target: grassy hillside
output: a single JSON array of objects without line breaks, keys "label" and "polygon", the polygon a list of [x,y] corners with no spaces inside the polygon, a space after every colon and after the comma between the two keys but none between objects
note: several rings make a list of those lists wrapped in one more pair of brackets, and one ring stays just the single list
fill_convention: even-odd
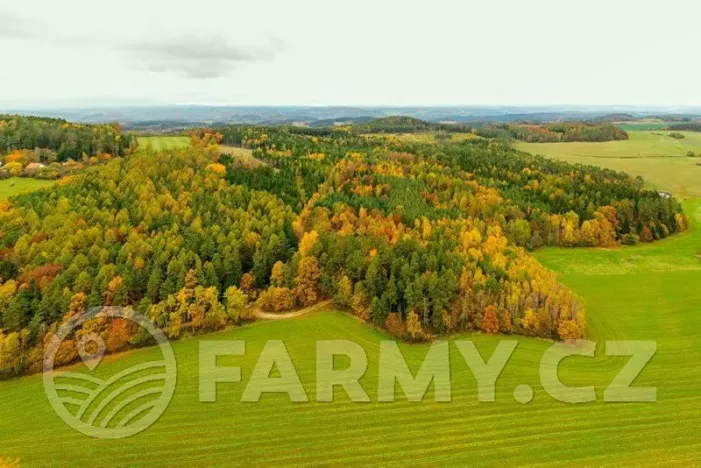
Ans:
[{"label": "grassy hillside", "polygon": [[[168,466],[171,459],[189,465],[256,464],[420,464],[493,465],[497,459],[506,464],[617,465],[694,465],[701,450],[698,423],[701,416],[701,379],[700,358],[701,261],[695,258],[701,250],[701,202],[689,202],[685,208],[695,221],[694,231],[656,244],[620,249],[546,249],[537,254],[541,262],[561,273],[561,280],[582,296],[589,311],[587,337],[600,343],[597,358],[570,358],[561,364],[560,377],[568,385],[596,385],[598,399],[627,359],[602,357],[605,339],[658,340],[658,353],[635,384],[658,387],[658,402],[620,404],[599,402],[580,405],[560,404],[546,395],[539,383],[537,363],[550,342],[521,338],[516,352],[497,383],[497,402],[478,404],[474,379],[452,344],[453,403],[434,403],[430,389],[426,403],[407,403],[401,396],[396,403],[350,403],[339,389],[336,404],[290,403],[287,396],[266,395],[259,404],[241,404],[239,399],[266,339],[283,339],[309,395],[314,400],[314,340],[347,339],[361,344],[369,354],[369,369],[361,383],[373,400],[376,395],[378,344],[386,336],[342,312],[321,312],[285,321],[259,323],[203,338],[246,340],[246,357],[224,359],[219,365],[241,365],[243,384],[220,384],[217,403],[198,403],[198,340],[182,341],[174,344],[179,370],[178,384],[174,400],[159,422],[143,433],[122,441],[94,440],[78,435],[62,423],[45,400],[40,375],[0,383],[0,458],[21,458],[26,466],[50,464],[72,466],[103,461],[111,465]],[[150,349],[112,358],[97,370],[108,375],[160,355]],[[502,336],[462,335],[473,340],[484,356],[489,356]],[[427,349],[427,345],[402,345],[411,368],[416,371]],[[536,399],[524,406],[514,401],[513,390],[519,384],[533,385]]]},{"label": "grassy hillside", "polygon": [[138,143],[141,148],[151,147],[152,149],[157,151],[171,149],[184,148],[190,146],[190,137],[184,136],[150,136],[146,137],[138,137]]},{"label": "grassy hillside", "polygon": [[518,149],[573,163],[589,164],[626,172],[634,176],[640,176],[657,188],[664,188],[680,195],[701,196],[701,166],[697,166],[697,159],[687,157],[688,151],[701,152],[701,133],[681,132],[685,135],[684,139],[678,140],[668,136],[668,131],[643,132],[642,131],[629,132],[630,139],[625,141],[615,141],[599,143],[580,142],[566,143],[526,143],[518,142],[513,145]]},{"label": "grassy hillside", "polygon": [[13,179],[8,179],[0,180],[0,200],[3,200],[15,195],[35,190],[41,188],[50,186],[56,182],[52,180],[44,180],[28,178],[14,178],[14,186],[13,183]]}]

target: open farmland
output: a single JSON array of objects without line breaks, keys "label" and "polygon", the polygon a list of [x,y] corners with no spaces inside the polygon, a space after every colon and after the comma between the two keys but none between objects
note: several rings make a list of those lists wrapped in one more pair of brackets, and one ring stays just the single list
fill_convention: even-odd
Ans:
[{"label": "open farmland", "polygon": [[628,132],[633,131],[642,131],[659,130],[663,130],[669,128],[670,122],[665,121],[658,119],[640,119],[642,120],[630,121],[616,122],[615,124],[623,129]]},{"label": "open farmland", "polygon": [[690,151],[698,154],[701,150],[701,133],[682,132],[686,138],[678,140],[670,137],[668,131],[642,132],[629,132],[630,140],[597,143],[585,142],[557,143],[531,143],[515,142],[514,147],[521,150],[569,162],[600,166],[629,173],[634,176],[641,176],[655,188],[662,190],[671,190],[675,195],[701,197],[701,166],[697,165],[701,158],[689,158],[686,154]]}]

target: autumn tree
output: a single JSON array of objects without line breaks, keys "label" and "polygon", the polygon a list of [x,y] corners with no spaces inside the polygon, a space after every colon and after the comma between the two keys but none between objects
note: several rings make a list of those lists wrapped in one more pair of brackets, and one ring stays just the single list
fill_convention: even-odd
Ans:
[{"label": "autumn tree", "polygon": [[319,298],[318,286],[321,275],[316,257],[303,257],[299,264],[297,279],[297,284],[294,293],[302,305],[307,306],[311,305],[317,302]]},{"label": "autumn tree", "polygon": [[481,328],[483,332],[488,333],[498,333],[500,329],[496,309],[492,304],[484,310]]},{"label": "autumn tree", "polygon": [[338,306],[346,308],[350,308],[352,304],[353,294],[353,285],[350,279],[346,275],[342,275],[337,282],[336,289],[334,297],[334,301]]},{"label": "autumn tree", "polygon": [[271,285],[276,287],[280,287],[284,286],[286,275],[286,268],[285,264],[281,261],[277,261],[273,266],[270,281],[271,281]]},{"label": "autumn tree", "polygon": [[241,319],[245,319],[244,312],[248,299],[244,293],[235,286],[231,286],[225,293],[225,307],[227,315],[233,323],[238,323]]},{"label": "autumn tree", "polygon": [[424,341],[427,337],[423,329],[419,315],[412,311],[408,314],[406,325],[406,332],[410,340],[415,341]]}]

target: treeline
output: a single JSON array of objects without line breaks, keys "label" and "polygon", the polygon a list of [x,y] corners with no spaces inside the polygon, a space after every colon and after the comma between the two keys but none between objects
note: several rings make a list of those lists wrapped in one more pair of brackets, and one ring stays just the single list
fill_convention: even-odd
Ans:
[{"label": "treeline", "polygon": [[57,179],[78,172],[86,167],[104,163],[112,159],[112,155],[105,153],[90,157],[85,156],[76,161],[71,159],[59,164],[56,152],[49,149],[37,148],[33,150],[15,150],[5,156],[0,158],[1,165],[0,170],[0,179],[5,179],[9,177],[18,177],[20,176],[41,179]]},{"label": "treeline", "polygon": [[135,140],[129,134],[123,134],[118,124],[89,125],[70,123],[61,119],[30,117],[15,115],[0,115],[0,154],[9,153],[15,150],[33,150],[37,148],[49,150],[55,153],[55,157],[50,162],[64,162],[70,159],[78,161],[84,156],[91,157],[106,154],[113,156],[122,156],[135,145]]},{"label": "treeline", "polygon": [[357,124],[352,127],[358,133],[410,133],[433,130],[437,130],[437,124],[433,124],[420,119],[406,116],[390,116],[372,120],[363,124]]},{"label": "treeline", "polygon": [[598,142],[628,139],[628,134],[621,128],[609,123],[577,122],[563,122],[561,123],[527,124],[505,124],[485,125],[475,128],[474,132],[479,135],[488,138],[514,139],[534,143],[557,142],[570,142],[579,141]]},{"label": "treeline", "polygon": [[701,132],[701,122],[697,121],[692,122],[688,122],[680,123],[673,124],[669,126],[669,130],[678,131],[688,131]]},{"label": "treeline", "polygon": [[349,127],[350,131],[358,134],[379,133],[407,133],[430,132],[461,133],[472,133],[486,138],[515,139],[530,142],[561,142],[584,141],[597,142],[628,139],[628,134],[619,127],[607,122],[582,122],[532,123],[476,123],[472,124],[462,123],[433,123],[414,118],[401,116],[393,116],[373,120],[363,124],[356,124]]},{"label": "treeline", "polygon": [[[513,231],[513,238],[521,245],[536,248],[546,245],[573,246],[609,246],[619,242],[627,243],[646,242],[667,237],[673,233],[683,231],[688,227],[688,220],[677,200],[661,196],[658,192],[644,189],[642,178],[632,178],[627,174],[593,166],[575,165],[509,149],[506,144],[483,141],[472,141],[460,144],[446,145],[443,149],[443,160],[472,174],[484,185],[498,189],[501,194],[519,209],[505,215],[507,232]],[[527,225],[519,220],[528,220]]]}]

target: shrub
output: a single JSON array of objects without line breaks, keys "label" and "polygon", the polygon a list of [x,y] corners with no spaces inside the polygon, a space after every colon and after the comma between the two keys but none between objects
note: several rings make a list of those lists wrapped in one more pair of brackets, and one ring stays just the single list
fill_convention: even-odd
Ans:
[{"label": "shrub", "polygon": [[639,236],[636,235],[631,233],[627,233],[629,234],[626,234],[622,237],[621,242],[624,245],[633,245],[637,244],[641,241],[640,240]]}]

